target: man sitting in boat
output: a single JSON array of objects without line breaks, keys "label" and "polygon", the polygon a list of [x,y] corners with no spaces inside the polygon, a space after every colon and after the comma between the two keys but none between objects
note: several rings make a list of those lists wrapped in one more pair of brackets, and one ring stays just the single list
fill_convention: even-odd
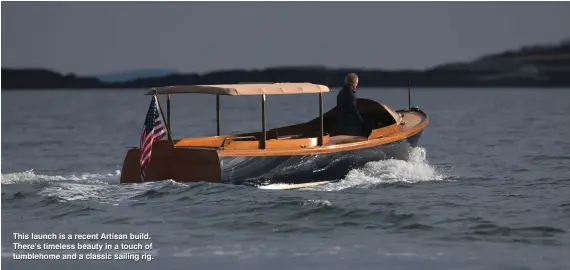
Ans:
[{"label": "man sitting in boat", "polygon": [[345,76],[343,88],[340,91],[337,96],[337,108],[338,116],[336,130],[338,134],[358,136],[367,136],[369,132],[357,108],[355,91],[359,80],[357,74],[353,73],[350,73]]}]

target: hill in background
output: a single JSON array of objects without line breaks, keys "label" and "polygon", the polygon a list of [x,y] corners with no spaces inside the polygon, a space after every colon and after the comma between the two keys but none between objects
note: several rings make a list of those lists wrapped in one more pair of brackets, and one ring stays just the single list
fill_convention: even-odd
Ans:
[{"label": "hill in background", "polygon": [[166,76],[175,74],[180,73],[175,70],[163,69],[140,69],[138,70],[127,71],[121,72],[111,73],[103,75],[95,76],[102,82],[108,83],[125,82],[138,79],[147,78],[153,78]]},{"label": "hill in background", "polygon": [[246,82],[309,82],[323,84],[333,87],[341,86],[344,75],[348,72],[357,72],[361,80],[361,87],[403,87],[410,83],[415,87],[560,87],[570,87],[570,40],[553,45],[526,46],[518,49],[484,56],[469,62],[450,63],[436,66],[425,70],[401,70],[347,69],[331,69],[321,66],[275,67],[258,70],[227,70],[212,72],[206,74],[188,73],[178,73],[173,70],[145,69],[98,76],[77,76],[73,74],[62,74],[45,69],[24,69],[2,68],[2,89],[74,89],[97,88],[145,88],[169,85],[194,84],[217,84]]}]

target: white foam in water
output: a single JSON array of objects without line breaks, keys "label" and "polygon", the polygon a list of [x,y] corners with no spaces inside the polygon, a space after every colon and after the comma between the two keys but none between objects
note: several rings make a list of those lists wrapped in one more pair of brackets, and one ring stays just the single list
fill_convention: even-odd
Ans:
[{"label": "white foam in water", "polygon": [[58,199],[68,201],[96,199],[105,202],[114,203],[125,200],[142,193],[152,188],[151,183],[147,183],[139,185],[132,185],[126,186],[118,185],[121,171],[117,170],[113,173],[102,174],[90,173],[86,173],[77,175],[73,174],[66,176],[59,175],[53,176],[35,174],[32,169],[27,171],[7,174],[2,174],[2,184],[32,184],[44,182],[51,183],[36,194],[48,197],[57,197]]},{"label": "white foam in water", "polygon": [[338,182],[312,188],[311,190],[333,191],[356,187],[365,188],[369,188],[379,184],[403,182],[406,183],[414,183],[424,181],[439,181],[443,180],[447,177],[426,162],[426,149],[419,147],[410,150],[410,156],[408,161],[391,159],[372,162],[367,163],[363,168],[355,169],[349,172],[343,180]]},{"label": "white foam in water", "polygon": [[52,181],[62,181],[67,180],[64,176],[58,176],[36,175],[32,170],[28,170],[28,171],[5,174],[1,174],[1,184],[5,184],[28,183],[39,182]]},{"label": "white foam in water", "polygon": [[5,174],[1,174],[1,183],[4,184],[32,183],[48,182],[65,181],[79,181],[89,183],[107,183],[110,181],[118,181],[118,177],[120,176],[120,171],[116,170],[114,174],[109,173],[107,174],[99,174],[89,173],[81,174],[78,176],[74,174],[67,176],[58,176],[60,175],[53,176],[43,175],[34,173],[33,169],[28,171]]},{"label": "white foam in water", "polygon": [[278,183],[277,184],[273,184],[263,185],[258,186],[258,188],[263,189],[271,189],[269,190],[278,189],[276,190],[282,189],[286,189],[294,185]]},{"label": "white foam in water", "polygon": [[48,187],[37,193],[40,195],[48,197],[53,196],[66,201],[98,200],[99,202],[117,205],[121,202],[128,201],[137,201],[132,198],[165,183],[160,183],[156,182],[152,182],[134,185],[105,185],[74,183],[64,183]]},{"label": "white foam in water", "polygon": [[307,201],[303,202],[303,205],[309,205],[326,206],[332,206],[332,203],[328,200],[305,200]]},{"label": "white foam in water", "polygon": [[109,187],[105,185],[90,185],[75,183],[67,183],[54,186],[48,187],[37,193],[43,196],[49,197],[53,196],[63,200],[70,201],[80,200],[99,199],[103,198],[105,191],[109,189]]},{"label": "white foam in water", "polygon": [[112,185],[106,184],[91,184],[67,182],[48,187],[38,193],[40,195],[49,197],[50,196],[54,196],[60,199],[68,201],[83,200],[97,200],[101,202],[116,205],[120,202],[127,201],[136,201],[133,198],[150,190],[170,183],[169,181],[165,181],[161,182],[151,182],[133,185],[120,185],[116,184]]}]

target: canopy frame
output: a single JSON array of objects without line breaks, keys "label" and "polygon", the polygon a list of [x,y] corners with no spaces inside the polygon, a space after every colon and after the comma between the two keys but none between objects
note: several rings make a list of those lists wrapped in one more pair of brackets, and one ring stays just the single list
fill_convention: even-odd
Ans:
[{"label": "canopy frame", "polygon": [[236,96],[251,95],[271,95],[294,94],[305,94],[330,92],[330,88],[324,85],[309,83],[244,83],[240,84],[228,84],[206,85],[180,85],[161,87],[156,87],[147,92],[146,95],[177,94],[187,94],[192,93]]},{"label": "canopy frame", "polygon": [[[320,124],[318,142],[319,147],[324,145],[324,128],[323,105],[323,92],[330,92],[329,88],[323,85],[318,85],[307,83],[281,83],[273,85],[305,86],[313,88],[306,92],[300,91],[297,93],[275,92],[263,93],[261,94],[262,115],[261,119],[262,129],[262,138],[260,142],[260,149],[266,149],[267,139],[266,116],[266,95],[285,94],[298,94],[315,93],[319,95],[319,114]],[[174,145],[171,133],[172,128],[171,123],[171,94],[178,93],[184,93],[180,90],[176,91],[168,91],[170,88],[153,88],[145,95],[154,95],[157,99],[163,117],[164,119],[164,114],[160,105],[159,95],[163,94],[167,95],[167,110],[166,125],[168,137],[174,148]],[[199,93],[212,94],[216,93],[216,133],[219,137],[221,133],[220,123],[221,117],[220,95],[240,95],[239,92],[211,92],[205,91],[203,92],[183,92],[186,93]],[[250,92],[242,95],[257,95]],[[258,84],[261,85],[270,85],[268,84]],[[226,91],[224,90],[215,90],[218,91]],[[158,91],[162,89],[164,91]]]}]

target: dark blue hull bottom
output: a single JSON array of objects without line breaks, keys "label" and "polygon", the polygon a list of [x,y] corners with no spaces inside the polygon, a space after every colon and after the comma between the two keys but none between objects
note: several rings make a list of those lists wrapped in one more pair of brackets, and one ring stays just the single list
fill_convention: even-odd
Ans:
[{"label": "dark blue hull bottom", "polygon": [[255,186],[262,184],[284,183],[293,184],[341,179],[351,170],[362,166],[368,162],[389,159],[396,159],[407,160],[409,156],[409,149],[416,146],[422,132],[407,138],[390,144],[355,150],[324,154],[306,155],[280,156],[221,156],[220,160],[222,172],[222,183]]}]

